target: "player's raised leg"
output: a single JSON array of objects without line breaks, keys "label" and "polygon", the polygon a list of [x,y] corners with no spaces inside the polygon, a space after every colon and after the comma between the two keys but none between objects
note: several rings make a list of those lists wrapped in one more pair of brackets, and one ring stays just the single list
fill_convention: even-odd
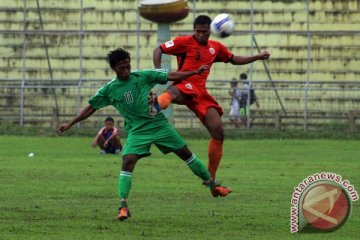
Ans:
[{"label": "player's raised leg", "polygon": [[158,96],[157,100],[159,104],[161,110],[165,109],[172,103],[181,104],[185,104],[185,100],[188,99],[189,99],[189,97],[183,94],[178,88],[174,86],[170,86],[165,92]]}]

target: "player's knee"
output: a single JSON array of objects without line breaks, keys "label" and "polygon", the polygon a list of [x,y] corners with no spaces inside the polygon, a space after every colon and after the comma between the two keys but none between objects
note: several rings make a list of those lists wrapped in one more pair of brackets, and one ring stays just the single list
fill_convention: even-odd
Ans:
[{"label": "player's knee", "polygon": [[209,131],[212,138],[219,141],[223,141],[224,139],[224,130],[222,124],[217,127],[214,127],[208,130],[211,130]]},{"label": "player's knee", "polygon": [[223,132],[219,132],[213,137],[215,140],[222,141],[224,140],[224,132],[222,131]]},{"label": "player's knee", "polygon": [[180,95],[180,91],[174,86],[170,86],[167,90],[168,93],[172,96],[172,100],[176,100],[179,99]]},{"label": "player's knee", "polygon": [[120,144],[120,140],[119,136],[116,136],[114,137],[109,141],[114,145],[119,145]]},{"label": "player's knee", "polygon": [[127,171],[132,172],[135,166],[137,159],[134,155],[125,155],[127,156],[123,156],[122,171]]},{"label": "player's knee", "polygon": [[179,149],[174,151],[175,154],[183,160],[186,161],[190,158],[193,154],[187,146],[185,146]]}]

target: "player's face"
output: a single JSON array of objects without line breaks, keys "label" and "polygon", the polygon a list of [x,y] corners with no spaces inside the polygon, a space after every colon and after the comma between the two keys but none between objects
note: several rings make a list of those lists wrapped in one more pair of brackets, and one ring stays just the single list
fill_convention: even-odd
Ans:
[{"label": "player's face", "polygon": [[126,59],[122,61],[119,61],[115,66],[113,70],[115,71],[118,77],[119,78],[123,80],[128,80],[130,75],[131,70],[130,59]]},{"label": "player's face", "polygon": [[210,36],[210,26],[206,24],[204,25],[200,24],[202,25],[195,25],[194,30],[194,36],[197,41],[201,44],[207,44],[207,42]]},{"label": "player's face", "polygon": [[114,123],[111,121],[106,121],[105,123],[105,127],[107,130],[111,130],[114,126]]}]

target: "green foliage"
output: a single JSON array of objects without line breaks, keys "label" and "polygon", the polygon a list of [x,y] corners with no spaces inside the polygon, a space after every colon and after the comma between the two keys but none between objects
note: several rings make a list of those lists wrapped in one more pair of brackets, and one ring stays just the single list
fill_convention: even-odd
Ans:
[{"label": "green foliage", "polygon": [[[115,220],[118,205],[117,192],[118,175],[121,167],[121,157],[112,155],[100,155],[98,151],[90,148],[92,137],[48,137],[0,136],[0,175],[1,183],[0,206],[0,239],[7,239],[300,239],[358,239],[359,235],[360,216],[359,201],[355,202],[351,218],[342,228],[335,232],[327,234],[289,234],[290,202],[294,187],[306,177],[316,172],[323,171],[335,172],[351,182],[359,192],[360,188],[359,170],[360,164],[358,157],[360,153],[358,141],[312,140],[229,140],[225,142],[223,160],[217,176],[226,185],[231,187],[235,191],[226,198],[213,198],[198,178],[193,175],[184,163],[172,154],[162,155],[156,148],[152,148],[153,155],[138,162],[134,175],[133,185],[129,200],[129,205],[132,215],[128,221],[120,223]],[[207,140],[190,140],[188,146],[206,163]],[[34,153],[35,157],[27,157],[30,152]]]}]

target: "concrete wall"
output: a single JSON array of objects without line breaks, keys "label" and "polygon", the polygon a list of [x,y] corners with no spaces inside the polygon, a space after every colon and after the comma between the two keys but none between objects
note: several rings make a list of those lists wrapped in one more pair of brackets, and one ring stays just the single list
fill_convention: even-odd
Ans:
[{"label": "concrete wall", "polygon": [[[358,31],[360,20],[359,1],[310,1],[310,17],[311,45],[310,57],[314,60],[310,62],[311,80],[359,80],[359,53],[355,50],[360,48],[360,35],[350,31]],[[274,79],[281,80],[306,80],[308,37],[306,33],[307,23],[306,1],[254,1],[253,29],[257,41],[261,48],[270,50],[273,54],[268,64]],[[93,0],[83,2],[83,47],[82,52],[84,59],[83,64],[84,78],[103,78],[109,75],[106,64],[103,60],[108,51],[119,46],[125,46],[135,57],[137,38],[136,32],[137,26],[136,1],[117,1]],[[18,78],[22,68],[22,50],[24,37],[21,31],[25,29],[32,32],[27,35],[26,64],[27,78],[48,79],[48,68],[45,56],[43,36],[33,31],[41,30],[36,1],[27,1],[27,15],[26,26],[24,26],[24,4],[22,0],[0,1],[0,31],[9,31],[0,34],[0,47],[2,54],[0,79]],[[79,77],[79,59],[80,1],[49,1],[39,0],[45,31],[51,31],[46,36],[54,77],[66,79]],[[196,14],[207,14],[213,17],[220,12],[228,12],[232,14],[237,25],[236,34],[222,41],[235,53],[242,55],[251,55],[250,20],[249,1],[196,1]],[[157,25],[141,18],[140,25],[140,68],[152,67],[151,54],[157,40],[156,33]],[[229,79],[237,75],[241,71],[248,70],[250,66],[238,67],[221,64],[217,64],[209,79]],[[173,35],[188,33],[192,30],[193,12],[189,16],[180,22],[172,25]],[[256,64],[254,79],[267,79],[261,64]],[[193,9],[193,3],[189,1],[189,6]],[[338,31],[346,31],[339,35]]]},{"label": "concrete wall", "polygon": [[[130,51],[133,57],[133,68],[152,68],[152,50],[157,45],[156,24],[140,18],[139,27],[140,32],[137,32],[137,1],[93,0],[84,0],[81,11],[81,1],[65,0],[39,0],[41,17],[43,21],[43,32],[35,0],[14,0],[0,2],[0,82],[2,86],[0,104],[5,107],[9,101],[16,107],[20,105],[19,98],[8,100],[8,96],[20,96],[19,91],[13,86],[20,86],[24,78],[25,85],[34,87],[26,90],[25,105],[35,107],[31,112],[37,107],[46,111],[50,107],[45,104],[40,105],[38,99],[30,96],[35,96],[41,92],[40,84],[51,84],[50,74],[56,83],[61,85],[72,84],[76,86],[81,76],[84,81],[80,90],[68,88],[56,90],[59,105],[67,107],[60,109],[62,114],[71,114],[76,108],[76,102],[68,100],[75,99],[79,91],[82,96],[80,106],[86,104],[87,96],[94,92],[94,88],[113,77],[112,71],[108,68],[105,58],[107,52],[117,47],[124,47]],[[212,1],[203,0],[194,2],[189,0],[190,14],[186,19],[171,25],[172,35],[191,34],[194,15],[207,14],[212,17],[222,12],[230,13],[236,23],[236,31],[231,37],[220,40],[235,53],[241,55],[255,54],[257,50],[251,44],[251,31],[262,49],[268,49],[272,54],[271,60],[267,61],[272,79],[278,81],[306,81],[309,76],[309,81],[356,81],[360,79],[360,36],[359,32],[360,16],[360,2],[356,0],[343,1],[323,0],[310,1],[308,16],[306,1],[253,1],[253,20],[250,10],[251,6],[248,0]],[[227,81],[243,72],[251,73],[251,65],[239,66],[218,63],[214,65],[209,79]],[[268,77],[261,62],[252,65],[252,79],[267,81]],[[51,100],[46,103],[53,107],[54,94],[50,91],[44,93]],[[229,87],[227,85],[215,84],[209,87]],[[172,66],[176,67],[175,58],[172,58]],[[4,88],[11,85],[15,88],[10,90]],[[49,59],[45,56],[48,51]]]}]

